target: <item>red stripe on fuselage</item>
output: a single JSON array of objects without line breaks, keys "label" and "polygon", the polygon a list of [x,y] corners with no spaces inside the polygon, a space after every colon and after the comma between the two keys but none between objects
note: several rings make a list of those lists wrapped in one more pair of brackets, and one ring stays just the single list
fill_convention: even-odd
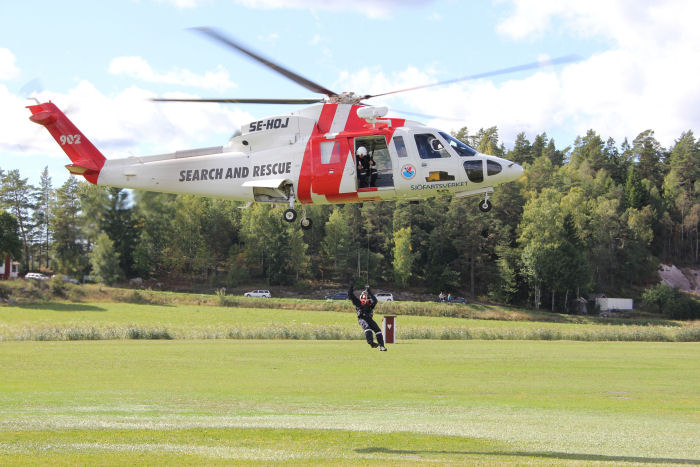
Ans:
[{"label": "red stripe on fuselage", "polygon": [[[300,202],[307,204],[312,203],[311,193],[313,188],[314,193],[324,195],[329,203],[361,202],[357,192],[340,193],[340,187],[348,157],[353,158],[354,147],[346,147],[351,138],[367,135],[373,133],[367,122],[356,115],[359,105],[353,105],[350,110],[347,119],[342,126],[343,130],[333,139],[323,141],[337,141],[342,147],[339,159],[331,164],[322,164],[320,151],[314,151],[314,146],[318,139],[330,131],[332,126],[338,128],[340,121],[333,125],[334,119],[337,115],[338,104],[324,104],[319,119],[307,143],[303,157],[297,189],[297,197]],[[406,124],[404,119],[391,119],[391,126],[383,122],[377,124],[378,127],[384,127],[382,132],[388,145],[396,127]]]},{"label": "red stripe on fuselage", "polygon": [[315,137],[325,134],[330,128],[337,109],[338,104],[325,104],[322,109],[317,123],[314,127],[312,134],[307,143],[303,157],[297,189],[297,197],[300,202],[306,204],[312,203],[311,196],[311,186],[313,179],[313,168],[314,164],[312,146]]}]

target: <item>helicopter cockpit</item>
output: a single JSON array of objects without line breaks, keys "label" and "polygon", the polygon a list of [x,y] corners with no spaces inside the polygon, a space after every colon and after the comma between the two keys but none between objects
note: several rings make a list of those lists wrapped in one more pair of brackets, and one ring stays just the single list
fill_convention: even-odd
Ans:
[{"label": "helicopter cockpit", "polygon": [[444,132],[438,132],[446,141],[449,145],[459,156],[466,157],[471,157],[476,155],[477,151],[465,143]]}]

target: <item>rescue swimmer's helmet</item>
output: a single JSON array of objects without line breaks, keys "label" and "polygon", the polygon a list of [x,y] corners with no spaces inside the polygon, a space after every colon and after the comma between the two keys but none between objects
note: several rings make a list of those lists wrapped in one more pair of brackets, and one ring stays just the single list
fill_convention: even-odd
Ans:
[{"label": "rescue swimmer's helmet", "polygon": [[370,302],[367,292],[362,292],[360,296],[360,301],[362,305],[364,305]]},{"label": "rescue swimmer's helmet", "polygon": [[367,150],[364,146],[360,146],[356,151],[356,155],[360,156],[364,156],[367,155]]}]

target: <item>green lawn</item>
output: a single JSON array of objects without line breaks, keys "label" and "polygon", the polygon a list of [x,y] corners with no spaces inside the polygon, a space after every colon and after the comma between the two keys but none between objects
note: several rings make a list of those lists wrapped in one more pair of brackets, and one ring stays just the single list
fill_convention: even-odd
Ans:
[{"label": "green lawn", "polygon": [[[222,340],[181,340],[165,341],[115,340],[71,342],[0,342],[0,465],[151,464],[220,464],[253,463],[420,465],[435,463],[471,464],[516,463],[559,465],[682,463],[700,465],[700,344],[689,343],[439,340],[403,340],[381,354],[360,341]],[[64,313],[68,323],[82,319],[104,320],[111,312],[98,309],[103,305],[87,305],[96,308]],[[224,309],[201,309],[203,324],[239,323]],[[162,306],[163,325],[197,323]],[[355,327],[352,315],[339,313],[336,322]],[[137,322],[139,314],[124,309],[126,322]],[[304,319],[315,321],[314,313],[304,312]],[[18,316],[14,325],[30,318]]]},{"label": "green lawn", "polygon": [[[363,339],[353,313],[288,309],[234,308],[204,305],[153,305],[101,302],[81,303],[50,302],[32,305],[0,307],[0,340],[62,340],[158,337],[194,339],[225,338],[349,339]],[[506,321],[442,317],[398,316],[397,321],[398,337],[403,339],[426,338],[451,339],[532,339],[693,341],[700,341],[700,326],[696,324],[682,325],[672,322],[660,325],[626,325],[616,321],[609,323],[572,323],[532,321]],[[375,320],[381,323],[381,308]]]}]

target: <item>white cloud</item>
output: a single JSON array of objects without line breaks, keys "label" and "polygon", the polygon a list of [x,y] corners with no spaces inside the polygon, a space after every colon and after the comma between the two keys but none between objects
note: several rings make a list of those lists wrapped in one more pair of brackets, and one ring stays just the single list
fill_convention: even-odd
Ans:
[{"label": "white cloud", "polygon": [[323,42],[324,40],[324,38],[320,35],[316,33],[313,37],[309,42],[309,45],[313,45],[311,46],[317,45]]},{"label": "white cloud", "polygon": [[[182,149],[225,144],[230,135],[243,124],[256,119],[249,113],[221,105],[206,104],[155,103],[148,100],[155,95],[149,91],[132,86],[113,96],[106,96],[88,81],[83,81],[65,94],[43,92],[37,97],[42,102],[50,100],[60,107],[85,135],[109,158],[138,154],[164,153]],[[64,154],[45,130],[28,119],[30,112],[23,107],[31,103],[9,92],[4,86],[0,85],[0,108],[5,109],[0,114],[0,125],[7,130],[0,133],[0,153],[11,153],[20,156],[46,156],[64,158]],[[170,97],[198,97],[181,94],[165,96]]]},{"label": "white cloud", "polygon": [[259,34],[257,37],[258,41],[261,42],[274,43],[278,41],[280,37],[278,33],[272,32],[274,33],[263,34],[265,35]]},{"label": "white cloud", "polygon": [[667,147],[687,129],[697,129],[700,125],[700,92],[696,80],[700,73],[700,30],[695,23],[700,14],[700,3],[692,0],[669,0],[664,2],[625,0],[590,0],[586,2],[565,2],[553,0],[513,0],[513,12],[499,24],[497,31],[513,39],[524,41],[550,32],[565,33],[577,38],[597,37],[610,40],[612,47],[579,63],[565,67],[558,76],[560,106],[565,108],[564,119],[574,126],[579,135],[591,127],[604,136],[612,136],[619,142],[625,136],[632,138],[645,129],[653,128],[658,139]]},{"label": "white cloud", "polygon": [[151,83],[170,84],[206,89],[212,89],[218,91],[224,91],[236,87],[236,84],[230,80],[228,72],[220,66],[214,71],[205,72],[204,74],[197,74],[185,69],[177,69],[166,72],[157,72],[141,57],[130,56],[128,57],[119,57],[112,60],[109,66],[109,72],[116,75],[122,74],[142,81]]},{"label": "white cloud", "polygon": [[[524,131],[529,138],[542,132],[569,135],[567,140],[556,139],[559,147],[571,144],[576,135],[583,135],[592,128],[604,138],[613,137],[619,145],[625,137],[632,139],[645,129],[653,129],[658,140],[667,148],[687,129],[700,133],[700,87],[696,84],[700,71],[700,30],[694,22],[700,15],[700,2],[673,0],[661,3],[624,0],[615,1],[565,2],[558,0],[513,0],[513,11],[497,26],[500,32],[517,41],[525,41],[543,36],[548,39],[565,33],[577,38],[603,38],[612,44],[607,50],[573,64],[540,70],[525,78],[502,81],[476,80],[389,96],[384,99],[388,106],[427,114],[461,118],[463,123],[443,118],[425,122],[440,128],[452,130],[466,125],[471,131],[496,125],[506,146],[511,145],[517,133]],[[346,89],[375,93],[439,81],[436,74],[428,70],[410,69],[388,76],[371,68],[343,74]]]},{"label": "white cloud", "polygon": [[364,67],[356,70],[348,71],[342,71],[338,80],[334,83],[333,88],[341,89],[354,92],[359,95],[372,94],[370,95],[379,94],[395,90],[408,88],[419,85],[436,81],[432,76],[436,73],[433,69],[429,68],[421,70],[415,67],[409,67],[402,71],[392,74],[388,76],[377,67],[368,68]]},{"label": "white cloud", "polygon": [[177,8],[182,10],[187,9],[192,9],[196,8],[201,5],[207,3],[211,3],[211,0],[158,0],[158,3],[164,3],[169,4]]},{"label": "white cloud", "polygon": [[13,53],[8,49],[4,48],[0,48],[0,80],[8,80],[13,79],[19,77],[20,73],[18,69],[15,64],[15,57]]},{"label": "white cloud", "polygon": [[661,2],[650,0],[589,0],[585,2],[553,0],[508,0],[513,6],[512,13],[501,21],[497,27],[498,32],[513,39],[518,40],[535,37],[555,28],[555,32],[584,38],[591,37],[602,37],[611,39],[620,47],[636,47],[643,44],[664,46],[685,39],[700,38],[700,32],[693,21],[700,13],[700,4],[693,0],[668,0]]},{"label": "white cloud", "polygon": [[373,19],[386,18],[393,16],[393,12],[402,9],[409,7],[417,7],[430,4],[435,0],[385,0],[381,1],[373,0],[327,0],[323,1],[315,0],[234,0],[239,4],[250,8],[267,9],[310,9],[340,11],[355,11]]}]

